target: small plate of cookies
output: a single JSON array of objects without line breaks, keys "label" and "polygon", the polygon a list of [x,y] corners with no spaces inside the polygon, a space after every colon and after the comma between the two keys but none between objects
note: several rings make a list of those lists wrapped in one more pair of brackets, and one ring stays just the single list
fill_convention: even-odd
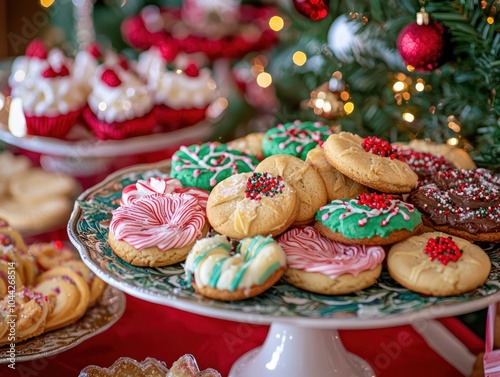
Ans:
[{"label": "small plate of cookies", "polygon": [[109,328],[122,316],[125,308],[125,296],[121,291],[109,286],[90,271],[74,251],[59,241],[26,245],[21,235],[1,219],[0,230],[0,363],[9,363],[12,347],[15,346],[16,360],[27,361],[60,353]]},{"label": "small plate of cookies", "polygon": [[[70,238],[91,270],[107,283],[141,299],[205,315],[246,322],[268,323],[281,321],[318,327],[363,328],[402,324],[424,315],[437,316],[456,315],[483,308],[500,295],[500,272],[499,239],[490,237],[500,207],[495,202],[498,182],[479,169],[481,176],[474,181],[474,173],[456,173],[457,167],[445,165],[460,189],[454,194],[475,208],[449,217],[467,222],[467,213],[484,214],[475,207],[492,200],[493,208],[478,222],[485,227],[469,227],[469,232],[453,232],[432,222],[442,220],[443,216],[434,216],[425,201],[413,203],[410,199],[420,190],[429,197],[429,185],[438,185],[446,162],[425,152],[413,153],[375,137],[365,138],[315,122],[296,122],[276,126],[265,133],[224,144],[213,142],[180,147],[171,160],[123,169],[85,192],[78,199],[68,226]],[[464,184],[488,186],[492,197],[478,190],[465,188]],[[432,196],[436,208],[440,208],[439,200]]]}]

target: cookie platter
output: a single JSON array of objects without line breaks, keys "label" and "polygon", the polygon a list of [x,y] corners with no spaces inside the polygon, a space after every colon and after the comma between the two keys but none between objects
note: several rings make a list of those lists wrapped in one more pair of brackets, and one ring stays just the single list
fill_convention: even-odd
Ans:
[{"label": "cookie platter", "polygon": [[[74,323],[61,329],[49,332],[43,334],[25,341],[16,345],[16,360],[19,362],[34,360],[58,354],[74,347],[92,337],[108,329],[119,320],[125,311],[126,303],[125,295],[119,290],[113,287],[108,286],[95,306],[89,310],[81,319]],[[10,347],[7,345],[0,348],[0,364],[9,363],[9,355]]]},{"label": "cookie platter", "polygon": [[141,299],[204,315],[243,322],[264,323],[281,322],[316,328],[344,328],[353,329],[391,326],[409,323],[417,319],[458,315],[480,309],[500,299],[500,260],[498,244],[482,244],[492,261],[492,269],[487,281],[481,288],[467,294],[445,297],[425,297],[401,287],[385,271],[375,286],[349,295],[327,296],[307,292],[282,282],[257,297],[237,302],[220,302],[203,298],[195,293],[186,281],[182,264],[156,268],[135,267],[123,261],[113,253],[107,242],[108,227],[112,211],[117,207],[123,187],[138,180],[156,176],[167,177],[170,170],[170,160],[155,164],[139,165],[118,171],[96,186],[84,192],[75,205],[68,227],[71,240],[78,249],[83,260],[95,274],[111,285]]}]

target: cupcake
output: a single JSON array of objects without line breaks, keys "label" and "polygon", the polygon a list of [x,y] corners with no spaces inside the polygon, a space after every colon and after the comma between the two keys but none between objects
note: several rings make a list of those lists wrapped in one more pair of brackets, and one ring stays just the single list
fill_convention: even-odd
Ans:
[{"label": "cupcake", "polygon": [[73,67],[72,60],[66,57],[60,50],[54,49],[49,53],[47,60],[40,62],[41,66],[28,71],[29,76],[12,88],[12,97],[18,97],[22,99],[22,105],[26,121],[27,133],[31,135],[35,135],[59,138],[64,138],[70,130],[77,122],[86,103],[86,93],[78,83],[74,81],[71,72]]},{"label": "cupcake", "polygon": [[85,120],[95,135],[100,139],[105,140],[109,139],[119,140],[131,137],[145,135],[152,132],[156,124],[153,112],[153,98],[149,91],[139,78],[129,71],[124,70],[118,66],[111,67],[106,65],[98,66],[92,82],[92,91],[88,98],[88,105],[83,114]]},{"label": "cupcake", "polygon": [[16,57],[13,62],[11,68],[11,72],[8,81],[9,87],[12,89],[26,81],[35,77],[39,77],[43,69],[47,62],[48,51],[42,41],[38,39],[34,39],[28,46],[24,55]]},{"label": "cupcake", "polygon": [[154,47],[140,55],[137,70],[154,94],[155,109],[154,110],[157,121],[165,130],[174,130],[195,124],[206,118],[206,110],[213,100],[215,84],[211,77],[211,71],[207,68],[199,68],[193,60],[177,56],[176,51],[165,44],[159,48]]}]

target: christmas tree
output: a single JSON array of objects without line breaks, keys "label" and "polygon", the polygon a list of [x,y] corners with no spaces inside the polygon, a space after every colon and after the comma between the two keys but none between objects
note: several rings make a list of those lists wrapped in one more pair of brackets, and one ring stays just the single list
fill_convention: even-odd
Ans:
[{"label": "christmas tree", "polygon": [[[495,169],[500,169],[500,101],[496,96],[500,88],[500,0],[474,0],[392,1],[370,0],[338,1],[296,0],[293,7],[289,7],[286,16],[292,20],[290,30],[281,32],[289,35],[270,60],[271,69],[275,65],[275,81],[278,94],[288,95],[278,115],[283,122],[297,117],[306,118],[323,117],[339,122],[343,129],[365,136],[373,134],[392,141],[425,138],[460,146],[470,151],[479,165]],[[307,63],[300,67],[292,64],[285,68],[280,57],[293,51],[301,50],[307,55]],[[426,14],[417,15],[421,24],[429,16],[428,25],[417,25],[416,14],[425,6]],[[312,90],[311,98],[305,107],[302,99]],[[326,17],[319,19],[317,11],[322,8]]]}]

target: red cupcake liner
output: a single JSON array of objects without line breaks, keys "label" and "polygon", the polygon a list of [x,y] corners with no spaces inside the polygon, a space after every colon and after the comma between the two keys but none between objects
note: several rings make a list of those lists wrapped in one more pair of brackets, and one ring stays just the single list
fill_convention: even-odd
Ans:
[{"label": "red cupcake liner", "polygon": [[28,134],[33,135],[58,138],[64,138],[79,119],[80,115],[82,114],[83,108],[72,111],[67,114],[62,114],[54,117],[29,115],[25,113],[26,125]]},{"label": "red cupcake liner", "polygon": [[156,105],[154,109],[155,117],[158,123],[162,126],[162,130],[167,131],[173,131],[185,127],[193,125],[205,119],[206,117],[206,112],[208,105],[202,108],[174,109],[164,105]]},{"label": "red cupcake liner", "polygon": [[93,113],[90,108],[86,108],[83,112],[83,117],[93,133],[96,137],[102,140],[121,140],[132,137],[150,134],[153,130],[156,124],[156,122],[153,111],[141,117],[119,122],[107,123],[99,120]]}]

